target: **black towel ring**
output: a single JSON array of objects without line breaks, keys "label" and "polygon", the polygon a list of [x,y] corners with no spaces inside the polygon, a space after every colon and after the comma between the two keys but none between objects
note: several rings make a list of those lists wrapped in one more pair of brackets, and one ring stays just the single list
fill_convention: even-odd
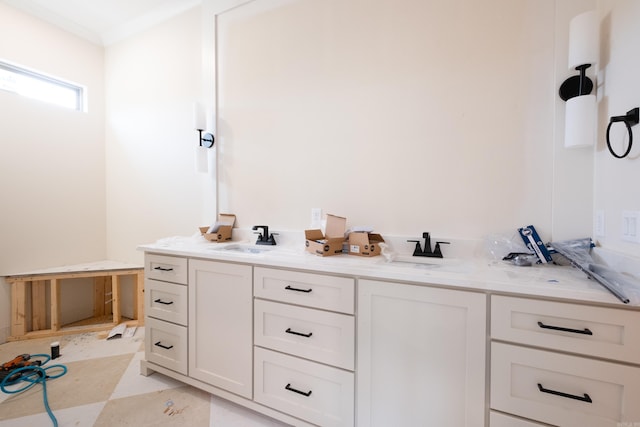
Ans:
[{"label": "black towel ring", "polygon": [[[633,141],[633,133],[631,127],[639,123],[640,121],[640,108],[635,108],[629,111],[623,116],[612,116],[606,130],[606,140],[607,146],[610,152],[614,157],[619,158],[623,158],[627,156],[631,150]],[[624,122],[629,136],[629,140],[627,148],[625,152],[621,155],[618,154],[612,149],[610,139],[610,131],[612,124],[617,122]]]}]

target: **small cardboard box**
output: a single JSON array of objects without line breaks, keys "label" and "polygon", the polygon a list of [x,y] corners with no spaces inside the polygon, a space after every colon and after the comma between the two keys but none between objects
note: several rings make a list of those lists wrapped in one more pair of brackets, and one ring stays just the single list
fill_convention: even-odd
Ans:
[{"label": "small cardboard box", "polygon": [[234,214],[219,214],[219,219],[212,226],[199,227],[201,233],[206,240],[214,242],[222,242],[232,240],[232,231],[236,218]]},{"label": "small cardboard box", "polygon": [[342,253],[343,247],[343,243],[345,240],[344,235],[346,228],[346,218],[333,215],[327,213],[326,228],[326,235],[323,235],[322,230],[318,229],[305,230],[305,240],[306,251],[319,256],[329,256]]},{"label": "small cardboard box", "polygon": [[352,255],[364,256],[368,257],[380,255],[381,251],[379,244],[384,242],[384,240],[380,234],[364,232],[350,232],[348,239],[349,254]]}]

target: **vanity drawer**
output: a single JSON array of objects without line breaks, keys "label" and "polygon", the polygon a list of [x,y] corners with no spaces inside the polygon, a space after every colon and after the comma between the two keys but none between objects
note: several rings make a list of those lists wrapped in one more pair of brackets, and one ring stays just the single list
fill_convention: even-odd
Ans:
[{"label": "vanity drawer", "polygon": [[355,298],[355,280],[351,278],[273,269],[257,267],[254,270],[254,295],[258,297],[268,299],[350,314],[354,314]]},{"label": "vanity drawer", "polygon": [[259,403],[302,419],[311,423],[323,426],[354,426],[354,374],[349,372],[264,349],[256,347],[254,354],[254,400]]},{"label": "vanity drawer", "polygon": [[518,418],[494,411],[490,411],[490,427],[544,427],[544,425],[539,423],[520,418]]},{"label": "vanity drawer", "polygon": [[491,338],[604,358],[640,364],[640,312],[636,311],[554,302],[502,296],[491,296]]},{"label": "vanity drawer", "polygon": [[640,368],[625,365],[499,343],[493,343],[491,360],[491,408],[547,423],[565,427],[615,427],[625,421],[640,420],[640,405],[636,405],[640,398]]},{"label": "vanity drawer", "polygon": [[168,283],[150,279],[145,279],[145,296],[146,300],[145,309],[147,316],[162,320],[180,324],[186,327],[188,316],[187,306],[188,296],[188,290],[187,286],[176,284]]},{"label": "vanity drawer", "polygon": [[254,344],[350,370],[354,370],[355,332],[355,321],[353,316],[323,311],[256,299],[254,305]]},{"label": "vanity drawer", "polygon": [[145,333],[147,336],[145,340],[145,355],[148,361],[152,362],[187,376],[187,328],[185,327],[151,318],[147,318],[145,324]]},{"label": "vanity drawer", "polygon": [[186,285],[188,276],[187,259],[178,257],[153,254],[147,254],[145,257],[145,277],[147,278]]}]

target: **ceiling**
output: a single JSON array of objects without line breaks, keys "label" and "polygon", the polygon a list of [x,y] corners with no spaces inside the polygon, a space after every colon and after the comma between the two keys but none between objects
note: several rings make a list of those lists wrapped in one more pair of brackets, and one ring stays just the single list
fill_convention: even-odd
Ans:
[{"label": "ceiling", "polygon": [[202,0],[32,0],[0,0],[9,5],[48,22],[99,45],[107,46],[170,18],[201,3]]}]

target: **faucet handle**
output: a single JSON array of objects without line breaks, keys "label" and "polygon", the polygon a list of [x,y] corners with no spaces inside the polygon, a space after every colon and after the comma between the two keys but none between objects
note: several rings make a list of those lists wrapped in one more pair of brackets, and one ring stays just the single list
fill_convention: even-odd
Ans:
[{"label": "faucet handle", "polygon": [[413,256],[420,256],[422,255],[422,251],[421,244],[419,240],[407,240],[407,242],[414,243],[416,244],[415,247],[414,251]]},{"label": "faucet handle", "polygon": [[441,241],[437,241],[435,247],[433,254],[439,257],[442,257],[442,253],[441,251],[440,244],[450,244],[450,242]]}]

